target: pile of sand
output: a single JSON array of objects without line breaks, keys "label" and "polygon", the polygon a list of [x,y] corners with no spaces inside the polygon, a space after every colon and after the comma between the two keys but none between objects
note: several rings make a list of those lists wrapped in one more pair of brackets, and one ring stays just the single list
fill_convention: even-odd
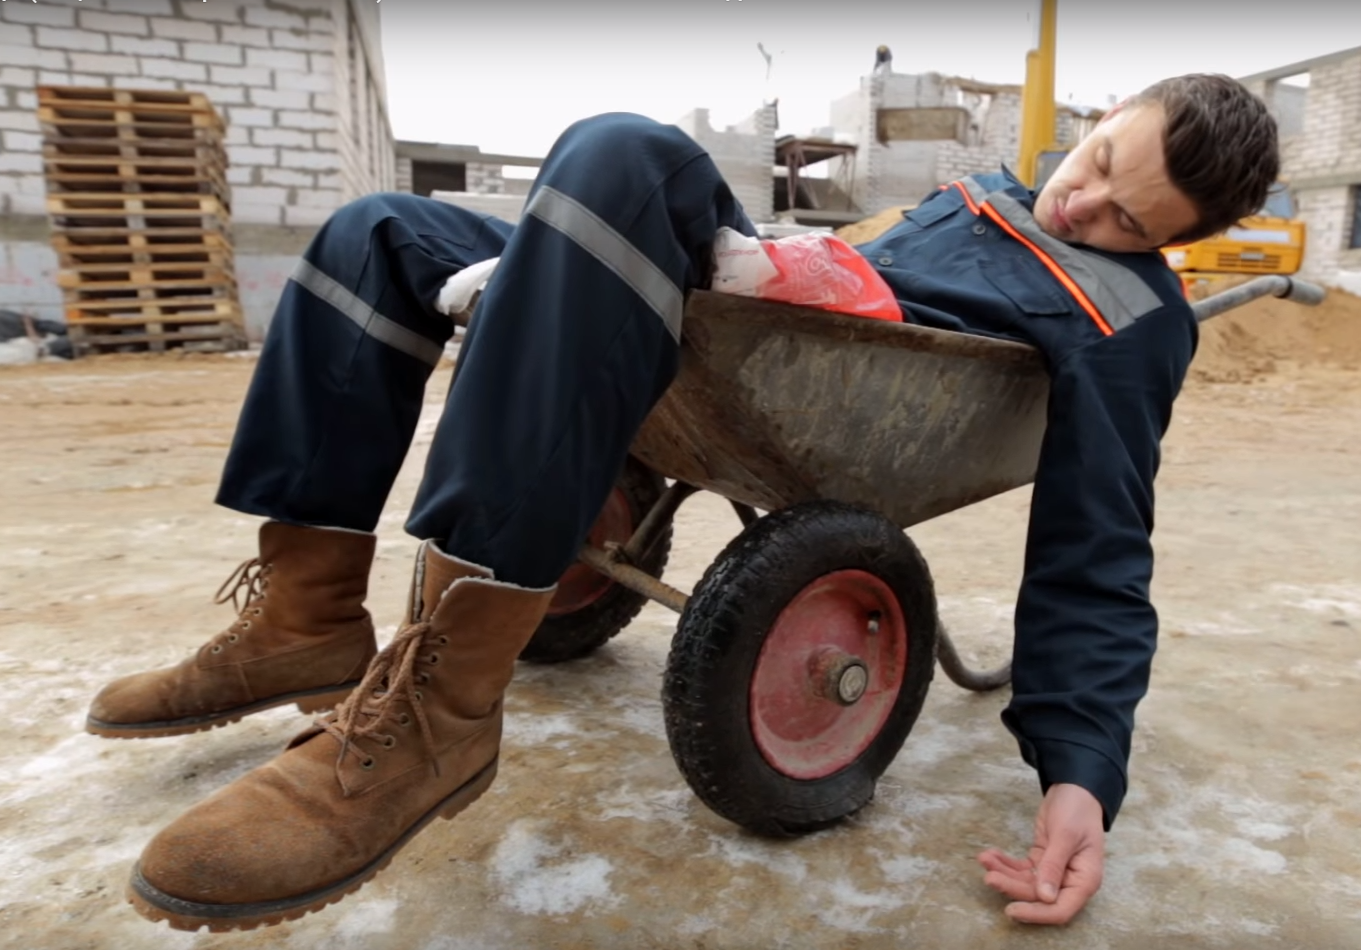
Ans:
[{"label": "pile of sand", "polygon": [[917,206],[915,205],[904,205],[886,209],[866,219],[836,229],[835,234],[851,245],[865,243],[877,237],[902,221],[902,212]]},{"label": "pile of sand", "polygon": [[1353,370],[1361,369],[1361,298],[1343,291],[1330,288],[1327,299],[1318,307],[1307,307],[1275,298],[1263,298],[1211,319],[1202,325],[1200,345],[1190,372],[1191,380],[1207,382],[1250,382],[1283,368],[1306,369],[1315,366]]}]

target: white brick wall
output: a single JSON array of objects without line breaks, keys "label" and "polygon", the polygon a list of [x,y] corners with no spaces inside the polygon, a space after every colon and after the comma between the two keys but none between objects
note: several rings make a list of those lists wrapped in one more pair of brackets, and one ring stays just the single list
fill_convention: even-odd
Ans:
[{"label": "white brick wall", "polygon": [[[317,212],[362,194],[394,187],[395,160],[384,98],[375,6],[358,0],[310,0],[305,6],[271,0],[213,0],[208,4],[177,0],[81,0],[79,7],[67,0],[45,0],[41,3],[0,2],[0,132],[31,133],[5,137],[0,169],[0,214],[45,214],[41,184],[31,177],[42,173],[33,88],[40,84],[82,84],[135,88],[188,89],[206,93],[226,120],[231,183],[258,190],[233,208],[236,222],[266,224],[316,222]],[[342,188],[323,188],[313,197],[318,172],[341,174]],[[265,190],[283,172],[289,183],[281,196]],[[289,215],[288,207],[307,211]]]},{"label": "white brick wall", "polygon": [[684,116],[675,124],[707,150],[750,219],[755,223],[773,221],[773,177],[775,129],[775,108],[767,105],[739,124],[720,131],[711,128],[708,109],[697,109]]},{"label": "white brick wall", "polygon": [[1301,132],[1283,140],[1282,176],[1296,193],[1300,215],[1307,228],[1306,251],[1302,275],[1361,293],[1361,249],[1350,248],[1354,215],[1353,188],[1361,188],[1361,51],[1349,56],[1324,62],[1309,70],[1310,82],[1303,99]]}]

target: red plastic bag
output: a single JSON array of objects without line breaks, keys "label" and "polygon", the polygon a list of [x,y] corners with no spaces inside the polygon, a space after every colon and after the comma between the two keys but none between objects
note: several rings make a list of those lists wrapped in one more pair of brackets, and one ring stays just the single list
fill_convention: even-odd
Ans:
[{"label": "red plastic bag", "polygon": [[756,239],[724,227],[716,237],[714,254],[715,262],[714,290],[820,308],[853,315],[901,322],[902,312],[890,288],[862,255],[841,239],[829,233],[813,232],[776,239]]}]

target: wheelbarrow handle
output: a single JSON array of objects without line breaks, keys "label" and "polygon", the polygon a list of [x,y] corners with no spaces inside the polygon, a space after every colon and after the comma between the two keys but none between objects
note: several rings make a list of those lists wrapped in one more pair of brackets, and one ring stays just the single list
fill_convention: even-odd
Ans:
[{"label": "wheelbarrow handle", "polygon": [[1326,298],[1326,290],[1317,284],[1285,276],[1264,276],[1199,301],[1191,305],[1198,323],[1264,296],[1272,295],[1308,306],[1317,306]]}]

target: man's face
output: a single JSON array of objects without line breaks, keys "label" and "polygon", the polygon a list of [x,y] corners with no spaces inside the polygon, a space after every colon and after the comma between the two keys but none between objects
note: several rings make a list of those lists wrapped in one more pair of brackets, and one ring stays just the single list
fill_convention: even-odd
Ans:
[{"label": "man's face", "polygon": [[1192,202],[1169,180],[1163,149],[1164,109],[1156,103],[1114,109],[1064,160],[1036,198],[1034,215],[1042,230],[1057,239],[1115,252],[1138,252],[1160,248],[1196,225],[1199,216]]}]

